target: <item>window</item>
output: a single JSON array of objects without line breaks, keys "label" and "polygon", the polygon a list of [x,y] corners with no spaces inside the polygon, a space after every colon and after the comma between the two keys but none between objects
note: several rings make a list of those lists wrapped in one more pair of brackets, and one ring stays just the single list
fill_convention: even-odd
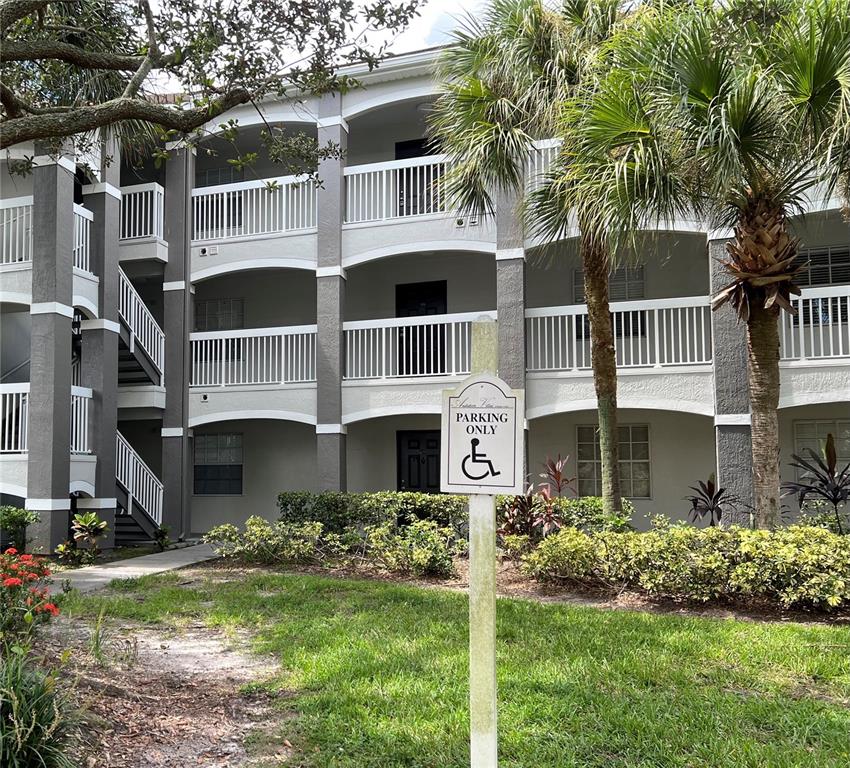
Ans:
[{"label": "window", "polygon": [[[619,462],[622,496],[629,498],[651,498],[650,476],[649,425],[623,425],[618,427],[619,439]],[[601,474],[601,459],[598,426],[577,426],[577,448],[578,490],[580,496],[600,496],[602,491]]]},{"label": "window", "polygon": [[[822,456],[827,436],[830,432],[834,436],[837,457],[839,466],[843,466],[850,462],[850,420],[807,420],[794,422],[794,452],[807,459],[809,449]],[[803,473],[798,470],[798,479]]]},{"label": "window", "polygon": [[842,284],[850,282],[850,247],[840,246],[822,248],[800,249],[797,263],[804,264],[808,262],[808,268],[800,273],[795,281],[802,287],[819,286]]},{"label": "window", "polygon": [[[635,267],[618,268],[609,275],[609,301],[623,301],[644,298],[644,267],[640,265]],[[583,271],[578,269],[574,271],[574,301],[578,304],[585,304],[584,280]]]},{"label": "window", "polygon": [[235,330],[244,328],[244,299],[238,298],[226,298],[220,299],[199,300],[195,302],[195,330],[200,332],[205,331]]},{"label": "window", "polygon": [[197,171],[195,179],[195,186],[199,187],[214,186],[239,182],[243,181],[244,173],[240,168],[228,166]]},{"label": "window", "polygon": [[243,471],[242,434],[238,433],[198,434],[194,439],[194,495],[241,495],[243,486]]}]

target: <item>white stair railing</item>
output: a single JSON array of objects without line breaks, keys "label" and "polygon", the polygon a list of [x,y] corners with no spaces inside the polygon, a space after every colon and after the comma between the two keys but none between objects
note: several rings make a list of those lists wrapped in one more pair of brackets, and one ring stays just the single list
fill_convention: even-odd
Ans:
[{"label": "white stair railing", "polygon": [[93,396],[92,389],[72,385],[71,406],[71,429],[70,452],[74,454],[86,454],[91,452],[89,440],[89,404]]},{"label": "white stair railing", "polygon": [[121,208],[120,239],[125,240],[152,238],[162,239],[164,231],[164,190],[162,186],[156,183],[146,183],[137,185],[122,187]]},{"label": "white stair railing", "polygon": [[212,241],[233,238],[312,230],[317,226],[317,187],[312,179],[289,176],[193,189],[192,241]]},{"label": "white stair railing", "polygon": [[[710,306],[709,297],[689,297],[685,298],[615,302],[611,306],[617,365],[624,368],[706,365],[712,361]],[[591,349],[589,320],[586,305],[569,305],[558,307],[532,309],[526,310],[527,340],[527,366],[529,372],[586,370],[591,368]]]},{"label": "white stair railing", "polygon": [[794,315],[783,312],[780,318],[780,338],[781,360],[786,361],[798,361],[832,359],[850,357],[850,284],[802,289],[802,295],[791,299],[798,312]]},{"label": "white stair railing", "polygon": [[134,499],[138,505],[157,525],[161,525],[162,519],[163,487],[162,483],[119,431],[117,435],[116,448],[116,479],[128,494],[127,513],[131,513]]},{"label": "white stair railing", "polygon": [[345,379],[375,379],[469,374],[471,368],[471,323],[483,317],[496,319],[496,312],[486,311],[455,314],[348,322],[343,324],[345,343]]},{"label": "white stair railing", "polygon": [[345,223],[349,224],[445,213],[448,208],[439,182],[447,168],[446,158],[440,154],[397,161],[352,166],[345,169]]},{"label": "white stair railing", "polygon": [[306,325],[275,328],[248,329],[231,331],[194,333],[190,335],[192,367],[191,372],[191,386],[224,386],[308,383],[316,381],[316,325]]},{"label": "white stair railing", "polygon": [[32,230],[33,198],[29,196],[10,199],[0,201],[0,264],[4,265],[32,261]]},{"label": "white stair railing", "polygon": [[73,256],[73,266],[86,272],[91,272],[90,259],[90,248],[91,226],[94,217],[92,212],[81,205],[74,203],[74,233]]},{"label": "white stair railing", "polygon": [[27,415],[28,409],[29,383],[15,383],[11,384],[0,384],[0,453],[27,453]]},{"label": "white stair railing", "polygon": [[145,351],[161,375],[164,370],[165,342],[164,333],[155,319],[123,270],[119,268],[119,315],[128,327],[130,334],[130,348],[132,352],[137,344]]}]

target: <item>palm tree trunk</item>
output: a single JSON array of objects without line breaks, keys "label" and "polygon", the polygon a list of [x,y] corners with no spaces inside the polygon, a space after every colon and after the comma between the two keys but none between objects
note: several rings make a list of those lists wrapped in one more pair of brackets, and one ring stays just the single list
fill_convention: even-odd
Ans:
[{"label": "palm tree trunk", "polygon": [[617,377],[614,339],[608,292],[609,262],[605,249],[595,244],[588,238],[583,237],[581,241],[581,255],[583,262],[586,297],[590,327],[592,369],[597,399],[601,461],[603,510],[608,514],[620,513],[622,509],[618,449],[617,403]]},{"label": "palm tree trunk", "polygon": [[751,430],[755,518],[755,525],[760,528],[775,528],[779,522],[779,494],[780,490],[778,408],[780,388],[779,363],[779,342],[778,319],[780,311],[778,307],[764,308],[762,300],[751,304],[747,323],[748,373],[752,420]]}]

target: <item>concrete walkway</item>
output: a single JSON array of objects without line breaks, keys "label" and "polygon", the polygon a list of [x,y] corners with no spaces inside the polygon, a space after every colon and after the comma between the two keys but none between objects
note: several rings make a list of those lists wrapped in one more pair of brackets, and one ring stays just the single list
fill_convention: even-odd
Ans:
[{"label": "concrete walkway", "polygon": [[81,592],[90,592],[108,586],[114,579],[127,579],[179,569],[216,558],[216,556],[208,544],[199,544],[158,553],[55,573],[51,590],[55,593],[61,591],[63,582],[70,582],[71,587]]}]

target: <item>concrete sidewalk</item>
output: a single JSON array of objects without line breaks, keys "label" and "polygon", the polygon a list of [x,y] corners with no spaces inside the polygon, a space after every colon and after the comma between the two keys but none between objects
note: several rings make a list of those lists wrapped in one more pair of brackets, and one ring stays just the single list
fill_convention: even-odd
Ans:
[{"label": "concrete sidewalk", "polygon": [[216,556],[208,544],[199,544],[143,556],[61,572],[54,574],[50,592],[55,593],[61,591],[62,583],[67,581],[75,589],[81,592],[90,592],[108,586],[113,579],[127,579],[179,569],[216,558]]}]

